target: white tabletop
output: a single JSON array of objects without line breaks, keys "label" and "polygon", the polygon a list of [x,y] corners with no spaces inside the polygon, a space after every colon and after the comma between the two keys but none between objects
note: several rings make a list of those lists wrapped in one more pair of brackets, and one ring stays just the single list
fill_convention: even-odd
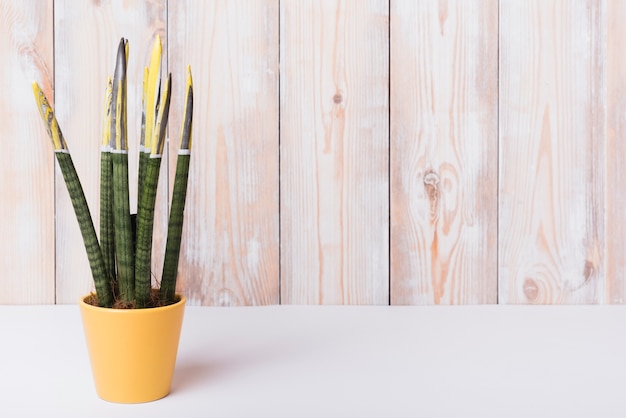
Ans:
[{"label": "white tabletop", "polygon": [[121,406],[100,400],[94,392],[78,306],[0,306],[0,416],[5,417],[226,417],[611,417],[626,417],[626,306],[505,306],[407,307],[287,306],[240,308],[211,308],[187,307],[171,395],[153,403]]}]

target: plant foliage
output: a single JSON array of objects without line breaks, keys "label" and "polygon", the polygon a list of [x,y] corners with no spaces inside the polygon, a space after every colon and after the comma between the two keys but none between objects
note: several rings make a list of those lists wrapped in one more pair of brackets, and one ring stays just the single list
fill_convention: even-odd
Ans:
[{"label": "plant foliage", "polygon": [[152,289],[152,246],[154,215],[158,180],[165,141],[171,97],[171,74],[168,74],[162,89],[160,80],[162,46],[158,35],[153,48],[149,67],[144,69],[142,102],[142,114],[138,182],[138,211],[136,215],[130,213],[129,194],[127,114],[127,81],[128,41],[122,37],[118,47],[114,77],[108,79],[106,87],[100,170],[100,240],[98,240],[85,196],[68,148],[51,106],[38,84],[33,82],[33,90],[38,107],[52,142],[56,158],[68,189],[84,242],[95,286],[98,305],[105,307],[121,306],[142,308],[175,303],[175,292],[190,160],[193,107],[193,91],[190,67],[187,67],[184,112],[172,198],[164,263],[160,289]]}]

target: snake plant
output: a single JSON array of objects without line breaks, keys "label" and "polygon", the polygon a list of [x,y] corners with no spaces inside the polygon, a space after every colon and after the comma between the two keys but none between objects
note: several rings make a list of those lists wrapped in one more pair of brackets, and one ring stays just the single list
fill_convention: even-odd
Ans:
[{"label": "snake plant", "polygon": [[109,78],[106,85],[100,173],[100,238],[98,239],[86,199],[66,142],[47,98],[37,83],[33,83],[35,98],[53,145],[55,155],[64,178],[81,231],[93,277],[98,305],[105,307],[132,307],[143,308],[170,304],[176,301],[175,291],[190,159],[193,104],[193,91],[190,67],[187,67],[186,92],[180,143],[171,206],[162,276],[160,289],[152,289],[152,246],[154,214],[158,180],[167,127],[171,95],[171,73],[166,79],[162,89],[160,80],[161,42],[159,36],[155,41],[149,66],[144,69],[142,103],[142,116],[138,180],[138,211],[136,215],[130,213],[129,196],[127,107],[127,77],[128,41],[122,37],[118,48],[113,79]]}]

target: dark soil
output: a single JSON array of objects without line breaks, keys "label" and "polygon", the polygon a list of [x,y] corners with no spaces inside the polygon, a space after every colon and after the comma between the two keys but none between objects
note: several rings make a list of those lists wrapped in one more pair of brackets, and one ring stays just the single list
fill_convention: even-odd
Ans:
[{"label": "dark soil", "polygon": [[[159,289],[151,289],[151,295],[150,302],[146,308],[153,308],[166,306],[172,303],[164,303],[160,298],[160,293]],[[113,306],[113,309],[135,309],[135,303],[134,301],[130,303],[121,301],[116,299]],[[83,300],[88,304],[94,306],[98,306],[98,299],[96,293],[92,293]],[[180,298],[176,298],[176,302],[178,302]]]}]

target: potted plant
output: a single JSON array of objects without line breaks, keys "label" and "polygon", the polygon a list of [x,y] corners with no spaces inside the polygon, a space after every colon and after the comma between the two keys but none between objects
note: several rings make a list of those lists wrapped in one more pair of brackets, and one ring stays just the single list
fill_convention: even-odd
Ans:
[{"label": "potted plant", "polygon": [[129,206],[127,118],[126,112],[128,41],[122,37],[118,47],[114,77],[108,79],[105,97],[105,113],[101,157],[100,200],[100,235],[98,239],[83,190],[66,143],[49,102],[37,83],[33,83],[35,98],[53,144],[55,155],[66,183],[84,242],[95,286],[95,292],[80,299],[79,303],[97,392],[105,400],[124,403],[146,402],[166,396],[170,391],[186,298],[175,293],[190,156],[193,103],[193,91],[190,67],[187,72],[185,108],[170,213],[163,270],[159,288],[151,288],[151,259],[154,211],[161,158],[164,146],[171,96],[171,73],[162,87],[160,78],[161,44],[158,36],[153,47],[150,65],[144,70],[143,89],[143,105],[138,183],[138,214],[131,215]]}]

